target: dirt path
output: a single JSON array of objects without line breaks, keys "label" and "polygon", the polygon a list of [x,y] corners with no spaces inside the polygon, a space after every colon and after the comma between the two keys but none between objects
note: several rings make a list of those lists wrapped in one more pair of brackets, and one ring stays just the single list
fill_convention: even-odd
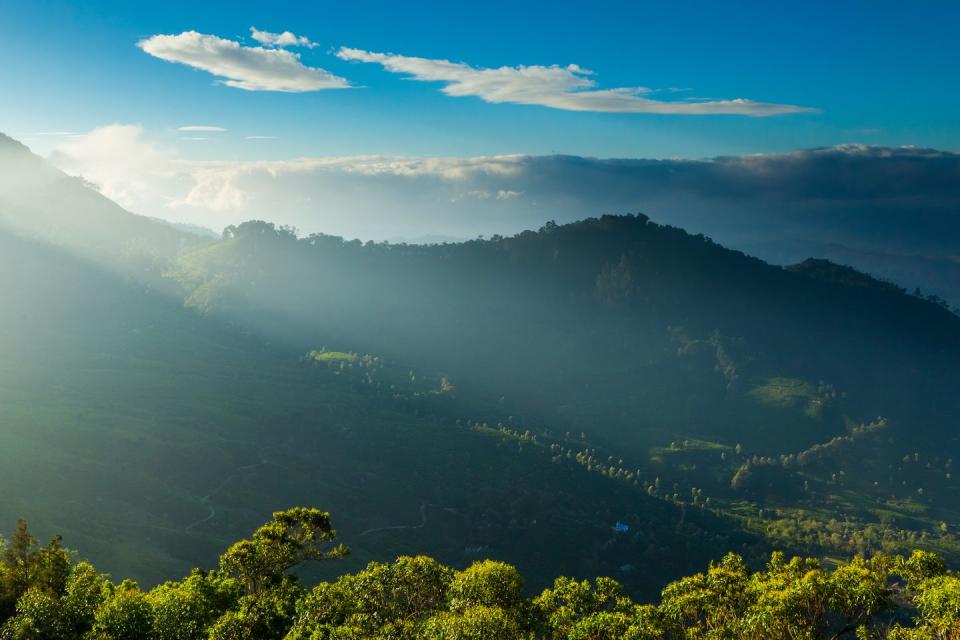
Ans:
[{"label": "dirt path", "polygon": [[269,462],[264,453],[263,448],[258,446],[257,450],[260,458],[258,462],[250,464],[238,466],[234,471],[229,474],[212,490],[207,494],[199,498],[199,502],[208,508],[208,515],[184,527],[183,531],[187,533],[199,526],[213,519],[216,515],[216,509],[208,502],[216,495],[228,484],[234,479],[239,472],[252,470],[265,465]]},{"label": "dirt path", "polygon": [[398,530],[421,529],[425,527],[427,523],[427,511],[428,503],[422,503],[419,510],[421,519],[421,523],[418,525],[399,525],[380,527],[368,529],[360,533],[359,538],[370,534],[385,531]]}]

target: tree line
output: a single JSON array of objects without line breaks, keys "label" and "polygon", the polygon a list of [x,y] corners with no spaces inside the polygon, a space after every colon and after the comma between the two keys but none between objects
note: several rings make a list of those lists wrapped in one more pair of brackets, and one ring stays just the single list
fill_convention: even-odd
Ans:
[{"label": "tree line", "polygon": [[552,587],[531,598],[525,591],[523,578],[512,565],[492,560],[479,561],[460,571],[426,556],[404,556],[391,563],[371,562],[363,571],[306,587],[295,572],[304,562],[334,560],[349,553],[337,540],[328,513],[310,507],[278,512],[251,536],[230,546],[213,571],[193,570],[188,577],[144,590],[129,579],[116,583],[85,561],[74,563],[59,537],[40,547],[23,520],[3,547],[0,568],[0,640],[436,640],[588,640],[799,639],[954,640],[960,637],[960,579],[937,554],[918,550],[909,556],[879,555],[855,558],[828,568],[820,560],[774,553],[763,568],[752,570],[739,555],[731,553],[702,572],[667,584],[657,604],[634,602],[614,579],[601,577],[591,581],[558,577]]}]

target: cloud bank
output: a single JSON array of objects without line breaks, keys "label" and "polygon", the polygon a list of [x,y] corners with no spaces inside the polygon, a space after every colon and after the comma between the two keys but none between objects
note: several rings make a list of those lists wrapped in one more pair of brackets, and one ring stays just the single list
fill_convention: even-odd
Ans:
[{"label": "cloud bank", "polygon": [[571,156],[510,155],[468,158],[424,158],[369,156],[300,158],[281,161],[190,161],[150,141],[139,126],[113,125],[64,141],[50,158],[56,165],[97,185],[102,192],[135,212],[216,229],[257,217],[295,226],[303,233],[321,232],[373,240],[422,237],[467,238],[539,228],[547,220],[566,222],[607,213],[645,212],[658,222],[676,225],[774,262],[791,263],[811,256],[826,257],[870,271],[910,287],[919,286],[960,304],[960,154],[912,147],[891,148],[850,145],[785,153],[692,160],[602,159]]},{"label": "cloud bank", "polygon": [[536,228],[550,218],[561,222],[604,213],[644,211],[656,220],[681,225],[726,241],[770,236],[818,238],[823,241],[916,248],[918,253],[960,256],[960,154],[912,147],[892,148],[851,145],[783,153],[694,160],[606,159],[567,156],[512,155],[469,158],[423,158],[368,156],[302,158],[279,161],[188,161],[150,141],[138,126],[112,125],[62,142],[51,158],[58,166],[98,184],[105,193],[135,211],[217,227],[255,217],[267,217],[308,232],[319,231],[376,239],[432,232],[463,237]]},{"label": "cloud bank", "polygon": [[[162,60],[186,65],[209,73],[219,78],[222,83],[228,86],[249,91],[306,92],[350,87],[347,81],[321,68],[307,66],[302,63],[298,54],[279,48],[257,46],[251,47],[242,46],[238,42],[192,31],[187,31],[176,35],[155,35],[137,42],[137,46],[147,53]],[[288,34],[268,34],[277,37],[276,44]]]},{"label": "cloud bank", "polygon": [[402,74],[419,81],[444,83],[442,92],[452,97],[474,96],[490,103],[508,103],[543,106],[556,109],[574,111],[695,115],[730,115],[767,116],[815,111],[809,108],[792,105],[767,103],[744,99],[697,101],[663,101],[648,97],[653,91],[643,87],[629,87],[598,89],[590,71],[573,64],[566,66],[525,66],[490,68],[477,68],[458,62],[373,52],[341,46],[336,55],[344,60],[379,64],[388,71]]}]

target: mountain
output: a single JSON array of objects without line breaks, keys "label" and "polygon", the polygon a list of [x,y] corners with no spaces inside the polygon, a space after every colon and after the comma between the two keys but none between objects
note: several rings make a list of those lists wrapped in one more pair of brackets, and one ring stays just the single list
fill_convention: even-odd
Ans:
[{"label": "mountain", "polygon": [[[487,555],[513,561],[525,568],[533,585],[547,584],[560,566],[575,574],[614,573],[640,555],[652,558],[647,572],[624,576],[639,591],[651,575],[677,576],[732,546],[766,549],[758,537],[735,531],[713,513],[692,513],[637,491],[634,485],[593,474],[574,461],[558,461],[548,442],[538,441],[522,418],[509,416],[495,403],[461,397],[453,381],[384,357],[320,349],[331,341],[300,350],[277,344],[256,333],[196,312],[158,283],[171,264],[158,256],[142,279],[131,265],[142,264],[105,238],[94,245],[115,258],[96,260],[72,235],[69,247],[55,242],[37,226],[0,231],[0,473],[0,518],[26,517],[41,535],[61,533],[102,569],[152,584],[214,559],[225,544],[283,504],[322,504],[338,512],[338,527],[354,552],[337,571],[356,570],[368,561],[427,551],[460,566]],[[94,227],[123,211],[101,198],[85,211]],[[65,217],[56,200],[47,210],[40,191],[34,208],[50,219]],[[136,218],[123,223],[137,232],[170,233]],[[611,528],[620,520],[631,523],[632,535],[625,538]]]},{"label": "mountain", "polygon": [[185,253],[171,272],[184,288],[187,304],[220,321],[250,330],[295,350],[329,341],[355,350],[376,352],[450,376],[464,387],[556,434],[582,434],[625,468],[633,468],[651,493],[681,504],[703,500],[747,529],[787,544],[809,545],[819,551],[901,545],[924,536],[954,554],[956,545],[949,523],[956,521],[956,490],[950,474],[958,443],[951,428],[960,413],[954,390],[960,382],[960,319],[942,306],[846,267],[817,259],[784,269],[724,248],[706,238],[652,223],[646,216],[607,216],[569,225],[552,225],[513,237],[438,246],[364,244],[321,235],[298,238],[289,230],[258,221],[227,229],[223,241]]},{"label": "mountain", "polygon": [[428,553],[459,567],[488,556],[516,563],[535,589],[559,573],[617,575],[632,593],[643,594],[734,549],[755,561],[773,546],[820,555],[930,547],[957,561],[957,491],[950,474],[958,443],[952,429],[960,415],[960,319],[938,304],[824,259],[779,268],[642,216],[610,216],[485,240],[427,246],[364,243],[318,234],[300,238],[290,229],[259,221],[228,228],[220,240],[205,240],[131,214],[6,139],[0,153],[0,219],[0,439],[0,519],[27,516],[41,533],[60,532],[108,571],[153,582],[203,564],[278,508],[296,504],[320,505],[336,513],[340,536],[355,552],[340,571],[403,553]]},{"label": "mountain", "polygon": [[168,223],[132,214],[104,196],[80,178],[71,177],[54,168],[19,142],[0,133],[0,229],[41,239],[84,258],[146,277],[152,263],[173,257],[181,250],[199,242],[197,235],[176,229]]},{"label": "mountain", "polygon": [[[635,421],[664,398],[662,389],[651,394],[652,406],[616,417],[622,407],[597,414],[596,402],[640,402],[644,390],[684,383],[663,375],[687,376],[691,367],[676,357],[678,349],[703,354],[702,342],[724,343],[721,376],[711,375],[712,382],[745,391],[774,376],[828,383],[847,393],[853,410],[907,420],[916,408],[897,406],[905,388],[926,398],[932,406],[952,405],[947,392],[955,382],[960,320],[947,310],[850,269],[818,270],[816,261],[789,268],[775,267],[676,229],[654,224],[644,216],[606,217],[560,227],[552,225],[514,237],[439,246],[368,245],[320,235],[301,238],[267,223],[248,223],[228,230],[224,241],[183,254],[173,272],[184,288],[188,305],[302,348],[335,335],[343,343],[430,364],[434,368],[483,385],[496,381],[491,390],[559,419],[585,401],[584,413],[614,421],[597,428],[628,439],[639,429]],[[780,445],[787,436],[805,445],[823,433],[786,434],[769,427],[756,435]],[[917,388],[910,377],[921,369],[941,374]],[[693,427],[708,436],[713,407]],[[657,413],[674,414],[678,398],[670,395]],[[667,430],[674,432],[689,420],[686,416]],[[601,381],[611,387],[596,390]]]}]

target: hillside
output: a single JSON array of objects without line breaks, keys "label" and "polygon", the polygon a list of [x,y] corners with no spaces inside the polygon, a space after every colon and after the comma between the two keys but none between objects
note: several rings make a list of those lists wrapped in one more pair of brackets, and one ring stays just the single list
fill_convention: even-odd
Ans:
[{"label": "hillside", "polygon": [[42,535],[61,532],[103,569],[152,583],[210,562],[220,548],[260,522],[280,504],[320,504],[337,513],[338,527],[355,552],[340,571],[403,554],[428,553],[459,567],[487,556],[515,563],[537,588],[559,573],[615,575],[634,594],[646,594],[732,549],[755,561],[773,546],[822,556],[927,547],[959,560],[957,490],[951,475],[958,445],[951,428],[960,416],[960,319],[938,305],[824,260],[782,269],[641,216],[611,216],[485,240],[428,246],[363,243],[322,235],[304,236],[262,221],[228,228],[220,241],[205,240],[129,213],[6,140],[2,188],[0,247],[0,482],[0,519],[27,516]]},{"label": "hillside", "polygon": [[[583,435],[624,467],[633,469],[651,494],[679,503],[703,501],[782,544],[799,543],[820,551],[902,545],[915,538],[931,539],[953,553],[956,494],[950,471],[958,444],[951,429],[960,411],[954,391],[960,383],[960,319],[942,307],[845,267],[818,260],[783,269],[723,248],[702,237],[652,223],[645,216],[609,217],[502,238],[428,247],[347,242],[330,236],[296,237],[292,232],[259,221],[228,229],[222,241],[182,255],[172,274],[183,285],[188,306],[296,349],[333,339],[351,349],[380,353],[444,373],[509,412],[543,424],[543,433]],[[578,450],[556,435],[563,456]]]},{"label": "hillside", "polygon": [[[559,565],[574,573],[614,572],[637,554],[656,558],[649,571],[668,577],[752,537],[734,533],[711,513],[684,518],[678,509],[570,465],[555,464],[546,448],[496,429],[498,411],[459,401],[450,385],[376,358],[326,352],[317,358],[275,347],[182,308],[182,304],[37,243],[0,236],[0,293],[8,303],[0,310],[0,425],[0,478],[6,490],[0,500],[0,515],[28,517],[40,533],[59,531],[102,568],[152,583],[212,559],[223,544],[271,511],[273,504],[324,503],[338,508],[340,530],[351,537],[354,553],[345,569],[404,553],[429,552],[459,565],[482,555],[498,557],[524,565],[535,585],[549,578]],[[621,541],[610,526],[623,518],[634,524],[634,535]]]},{"label": "hillside", "polygon": [[180,251],[201,241],[195,234],[177,230],[170,224],[131,213],[99,193],[93,185],[86,184],[82,179],[68,176],[51,166],[20,143],[0,133],[0,230],[42,239],[87,260],[96,262],[142,280],[150,277],[158,261],[169,260]]}]

